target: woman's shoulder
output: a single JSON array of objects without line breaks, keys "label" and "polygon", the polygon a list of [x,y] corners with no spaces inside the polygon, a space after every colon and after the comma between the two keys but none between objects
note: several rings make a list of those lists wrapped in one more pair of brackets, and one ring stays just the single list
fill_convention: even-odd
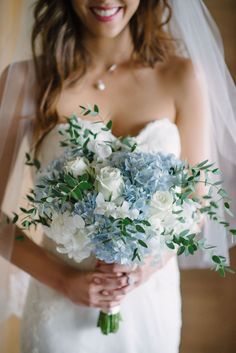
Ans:
[{"label": "woman's shoulder", "polygon": [[168,79],[174,82],[178,82],[178,84],[186,82],[193,80],[196,75],[196,68],[191,59],[178,56],[170,56],[163,64],[161,70],[163,76],[165,76],[165,79]]},{"label": "woman's shoulder", "polygon": [[201,76],[199,70],[196,66],[191,59],[178,56],[172,56],[165,62],[163,64],[159,73],[161,72],[162,80],[165,84],[165,87],[168,87],[173,94],[176,99],[180,96],[188,95],[192,92],[197,91],[201,85],[202,87],[202,81]]}]

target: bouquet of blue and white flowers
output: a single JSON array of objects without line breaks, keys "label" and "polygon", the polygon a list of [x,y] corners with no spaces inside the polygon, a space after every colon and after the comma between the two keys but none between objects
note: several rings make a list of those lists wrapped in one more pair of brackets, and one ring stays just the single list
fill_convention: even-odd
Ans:
[{"label": "bouquet of blue and white flowers", "polygon": [[[111,133],[111,120],[107,123],[84,120],[72,115],[66,124],[61,124],[58,131],[62,136],[61,145],[65,148],[64,154],[54,161],[42,171],[38,161],[33,159],[27,154],[27,164],[36,165],[38,169],[36,186],[27,197],[30,203],[29,209],[21,208],[25,216],[22,222],[23,229],[39,223],[43,225],[44,233],[57,244],[57,251],[67,255],[76,262],[80,262],[92,255],[106,263],[133,264],[140,265],[150,253],[155,254],[156,262],[160,261],[164,249],[171,249],[178,254],[193,254],[200,249],[208,251],[216,270],[222,275],[229,270],[224,257],[215,254],[214,247],[210,246],[199,236],[202,217],[205,214],[219,223],[223,223],[217,214],[217,205],[212,195],[212,187],[215,187],[219,196],[223,197],[227,195],[218,182],[210,183],[208,178],[202,179],[202,175],[215,175],[220,172],[206,161],[192,167],[178,159],[173,154],[155,153],[143,153],[133,137],[117,138]],[[98,324],[104,334],[117,331],[121,317],[119,310],[108,313],[100,312]],[[196,187],[201,182],[212,185],[201,199],[196,194]],[[94,110],[82,107],[84,115],[98,115],[98,107],[94,105]],[[229,203],[225,201],[225,208],[229,211]],[[230,229],[231,233],[235,235],[235,230]],[[14,222],[19,218],[15,215]]]}]

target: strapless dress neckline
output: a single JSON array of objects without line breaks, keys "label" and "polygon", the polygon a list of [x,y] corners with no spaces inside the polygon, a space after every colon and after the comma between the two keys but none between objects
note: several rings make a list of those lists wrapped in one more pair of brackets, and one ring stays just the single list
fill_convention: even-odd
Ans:
[{"label": "strapless dress neckline", "polygon": [[[167,118],[161,118],[149,122],[134,136],[127,135],[122,137],[129,136],[135,139],[137,143],[137,147],[136,151],[140,151],[148,153],[154,153],[160,151],[167,153],[174,153],[178,157],[180,156],[181,146],[180,141],[180,137],[177,125],[171,121]],[[39,158],[42,167],[46,167],[52,160],[58,158],[64,151],[63,147],[60,146],[61,135],[59,133],[60,128],[68,123],[64,122],[56,125],[45,137],[40,147],[39,152]],[[114,138],[119,138],[114,135],[111,130],[111,133]],[[82,119],[88,122],[92,122],[87,119]]]},{"label": "strapless dress neckline", "polygon": [[[141,135],[151,128],[156,128],[156,126],[166,124],[168,125],[169,124],[172,126],[177,128],[176,124],[166,117],[163,118],[155,119],[148,122],[145,125],[137,134],[133,135],[128,135],[130,134],[117,136],[116,133],[115,135],[111,129],[111,134],[116,138],[127,137],[131,137],[137,139]],[[60,123],[55,126],[51,131],[54,131],[56,128],[67,124],[66,122],[64,123]],[[85,119],[84,118],[80,120],[84,120],[87,122],[91,122],[92,123],[93,121],[86,119]],[[102,123],[104,122],[100,121],[98,121]],[[105,123],[104,124],[105,126]]]}]

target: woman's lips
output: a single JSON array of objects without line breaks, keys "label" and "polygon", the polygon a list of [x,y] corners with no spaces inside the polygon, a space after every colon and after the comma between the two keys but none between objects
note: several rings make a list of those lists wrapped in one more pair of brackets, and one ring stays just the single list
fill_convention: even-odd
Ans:
[{"label": "woman's lips", "polygon": [[118,17],[123,9],[122,7],[90,7],[91,11],[97,20],[103,22],[107,22],[112,21]]}]

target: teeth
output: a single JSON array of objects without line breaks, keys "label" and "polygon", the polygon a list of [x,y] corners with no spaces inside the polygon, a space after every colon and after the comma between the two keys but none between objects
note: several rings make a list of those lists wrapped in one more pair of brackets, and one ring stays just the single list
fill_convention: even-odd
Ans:
[{"label": "teeth", "polygon": [[94,13],[100,16],[104,17],[108,17],[113,15],[116,14],[119,8],[120,7],[118,7],[114,8],[105,10],[101,10],[97,8],[93,8]]}]

